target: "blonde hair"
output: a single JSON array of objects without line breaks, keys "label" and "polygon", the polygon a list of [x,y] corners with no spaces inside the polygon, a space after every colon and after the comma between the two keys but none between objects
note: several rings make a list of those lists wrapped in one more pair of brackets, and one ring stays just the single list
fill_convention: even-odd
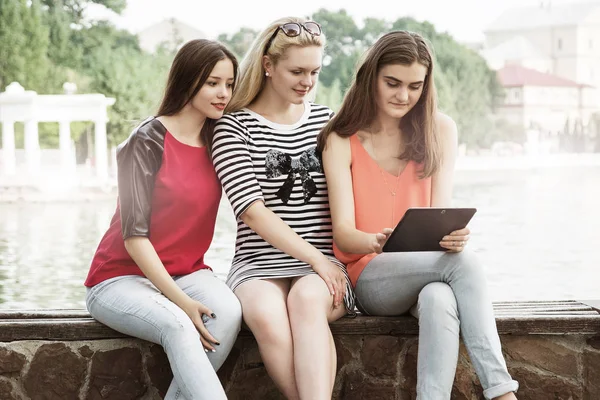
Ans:
[{"label": "blonde hair", "polygon": [[239,73],[240,78],[236,86],[236,90],[225,111],[226,112],[233,112],[241,109],[252,103],[260,93],[264,87],[265,83],[265,71],[263,67],[263,56],[267,55],[275,66],[281,59],[285,59],[285,54],[288,48],[295,46],[303,47],[314,46],[325,47],[325,37],[323,33],[318,36],[309,34],[304,28],[301,28],[299,36],[293,37],[289,37],[282,32],[277,32],[265,54],[265,49],[274,32],[282,25],[289,23],[303,23],[309,21],[305,19],[293,17],[287,17],[272,22],[266,29],[262,31],[254,41],[240,64]]}]

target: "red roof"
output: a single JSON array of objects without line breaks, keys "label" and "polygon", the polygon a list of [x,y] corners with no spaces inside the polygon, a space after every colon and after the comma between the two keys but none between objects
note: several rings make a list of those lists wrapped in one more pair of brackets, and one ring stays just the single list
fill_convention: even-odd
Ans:
[{"label": "red roof", "polygon": [[582,85],[574,81],[554,75],[523,67],[519,65],[508,65],[497,71],[498,78],[504,87],[525,86],[565,87],[581,87]]}]

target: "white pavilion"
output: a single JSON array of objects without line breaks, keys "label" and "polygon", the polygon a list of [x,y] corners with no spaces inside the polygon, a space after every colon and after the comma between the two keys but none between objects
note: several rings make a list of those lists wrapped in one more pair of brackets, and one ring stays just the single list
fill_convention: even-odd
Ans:
[{"label": "white pavilion", "polygon": [[[21,184],[25,182],[33,186],[43,181],[50,169],[57,179],[56,171],[58,166],[58,177],[72,177],[76,169],[75,152],[71,137],[70,124],[76,121],[92,121],[94,125],[94,158],[93,163],[95,183],[101,185],[106,183],[109,177],[109,159],[106,126],[108,119],[107,108],[115,103],[115,98],[109,98],[102,94],[75,94],[74,83],[64,83],[65,94],[57,95],[39,95],[35,91],[25,90],[18,82],[12,82],[0,96],[0,122],[2,126],[2,149],[0,157],[0,182],[14,182],[18,179]],[[52,168],[42,164],[42,151],[39,144],[38,126],[39,122],[59,122],[59,165]],[[20,150],[16,150],[14,124],[21,121],[24,125],[24,160],[21,161],[17,155]]]}]

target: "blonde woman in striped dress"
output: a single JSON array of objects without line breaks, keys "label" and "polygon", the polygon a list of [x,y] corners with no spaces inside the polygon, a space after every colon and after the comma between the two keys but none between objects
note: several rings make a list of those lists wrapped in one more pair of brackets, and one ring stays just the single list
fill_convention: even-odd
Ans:
[{"label": "blonde woman in striped dress", "polygon": [[324,36],[318,23],[295,18],[286,18],[273,23],[259,35],[240,67],[240,81],[226,114],[216,125],[213,146],[213,163],[234,211],[238,224],[236,250],[227,282],[241,301],[244,319],[256,338],[266,369],[282,393],[289,399],[331,399],[336,369],[336,351],[328,323],[354,310],[353,294],[344,265],[334,257],[332,246],[332,230],[326,183],[320,160],[315,153],[317,135],[333,114],[329,108],[308,102],[307,95],[315,88],[323,57]]}]

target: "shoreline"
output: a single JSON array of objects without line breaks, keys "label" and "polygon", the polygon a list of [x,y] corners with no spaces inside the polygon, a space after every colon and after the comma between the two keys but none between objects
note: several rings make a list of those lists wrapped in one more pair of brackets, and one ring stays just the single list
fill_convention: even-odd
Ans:
[{"label": "shoreline", "polygon": [[508,156],[504,157],[500,156],[457,156],[455,171],[481,171],[504,170],[524,170],[546,168],[579,167],[600,167],[600,153],[570,153],[566,154],[550,154],[528,155]]},{"label": "shoreline", "polygon": [[[600,167],[600,153],[570,153],[568,154],[524,155],[503,157],[499,156],[466,156],[462,155],[457,156],[455,171],[459,174],[465,172],[523,171],[558,168],[579,168]],[[37,203],[74,203],[108,201],[116,200],[117,196],[116,179],[110,179],[108,184],[100,185],[91,184],[49,189],[46,182],[40,179],[40,186],[17,184],[14,177],[3,183],[0,177],[0,204]]]}]

